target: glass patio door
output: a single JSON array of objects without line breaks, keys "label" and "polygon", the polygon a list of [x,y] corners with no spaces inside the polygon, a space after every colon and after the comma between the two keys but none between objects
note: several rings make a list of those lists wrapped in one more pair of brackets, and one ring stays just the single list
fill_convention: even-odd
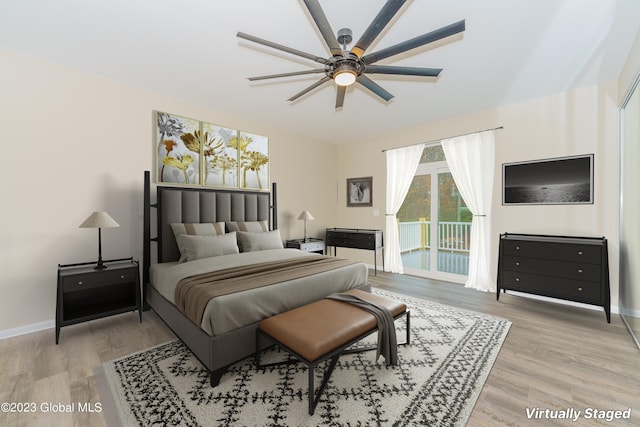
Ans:
[{"label": "glass patio door", "polygon": [[470,226],[472,217],[463,200],[448,168],[440,145],[426,147],[407,196],[397,215],[404,272],[409,274],[464,283],[468,270]]}]

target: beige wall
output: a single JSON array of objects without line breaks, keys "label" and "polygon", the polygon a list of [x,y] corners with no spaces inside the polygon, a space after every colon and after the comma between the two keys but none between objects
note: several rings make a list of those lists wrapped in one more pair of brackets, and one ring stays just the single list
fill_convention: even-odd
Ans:
[{"label": "beige wall", "polygon": [[[585,88],[495,109],[432,123],[394,133],[362,144],[339,147],[338,180],[338,227],[384,228],[386,176],[385,157],[382,150],[500,126],[505,128],[496,132],[496,159],[492,216],[493,254],[491,262],[495,274],[497,266],[497,247],[499,233],[508,232],[569,235],[604,236],[608,238],[611,269],[611,300],[616,304],[618,300],[618,159],[619,122],[617,84]],[[501,206],[501,163],[583,154],[595,153],[595,203],[590,205],[538,206]],[[344,179],[355,176],[373,176],[374,187],[373,208],[346,208]],[[371,263],[371,253],[342,249],[342,254]]]},{"label": "beige wall", "polygon": [[[283,239],[302,236],[302,222],[295,219],[303,209],[309,209],[317,220],[308,223],[309,235],[322,235],[326,226],[384,228],[385,200],[385,158],[381,150],[504,125],[504,129],[496,133],[496,171],[492,222],[495,248],[500,231],[605,236],[609,238],[613,302],[618,300],[618,157],[619,149],[618,108],[619,102],[618,83],[586,88],[406,129],[359,144],[340,146],[316,143],[251,118],[233,117],[224,112],[224,104],[215,110],[124,85],[104,78],[6,52],[0,51],[0,66],[4,77],[0,81],[0,117],[5,157],[1,171],[3,220],[0,224],[0,293],[0,336],[3,331],[36,324],[50,325],[55,313],[56,264],[95,259],[96,231],[76,228],[93,210],[107,210],[122,226],[103,232],[104,257],[141,256],[142,212],[142,170],[153,168],[153,110],[160,110],[270,136],[271,180],[279,183],[280,225]],[[501,207],[501,163],[586,153],[595,153],[595,204],[587,206],[541,206]],[[346,208],[346,177],[374,176],[373,208]],[[371,252],[342,250],[340,254],[372,264]]]},{"label": "beige wall", "polygon": [[142,186],[143,170],[153,170],[153,110],[160,110],[270,136],[271,180],[279,183],[279,224],[283,239],[302,237],[302,221],[295,219],[304,208],[310,210],[316,219],[308,224],[309,235],[317,235],[335,222],[336,187],[331,177],[335,177],[337,148],[330,144],[314,143],[246,117],[233,117],[225,114],[223,104],[216,110],[134,88],[108,79],[6,52],[0,51],[0,113],[3,156],[0,178],[2,189],[2,218],[0,228],[0,332],[25,327],[50,327],[54,318],[57,264],[97,260],[97,231],[77,227],[92,211],[105,210],[120,224],[120,228],[103,230],[103,258],[134,256],[141,260],[142,242]]}]

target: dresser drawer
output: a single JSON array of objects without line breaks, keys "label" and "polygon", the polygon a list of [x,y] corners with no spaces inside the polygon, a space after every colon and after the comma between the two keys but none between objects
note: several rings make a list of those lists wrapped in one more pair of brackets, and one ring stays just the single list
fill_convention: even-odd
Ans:
[{"label": "dresser drawer", "polygon": [[530,293],[588,303],[602,303],[602,293],[600,285],[596,283],[538,275],[539,274],[523,273],[512,271],[503,271],[503,288]]},{"label": "dresser drawer", "polygon": [[120,283],[129,283],[135,281],[138,273],[137,267],[131,267],[133,268],[119,269],[111,271],[105,270],[99,272],[99,274],[92,272],[81,274],[77,274],[61,277],[63,290],[65,292],[78,290],[82,290],[93,287],[97,287],[108,284],[109,285],[116,285]]},{"label": "dresser drawer", "polygon": [[522,273],[531,273],[558,277],[591,282],[600,283],[601,279],[601,265],[597,264],[568,262],[536,258],[530,258],[518,256],[504,256],[502,269]]},{"label": "dresser drawer", "polygon": [[509,240],[503,242],[503,248],[504,255],[515,255],[525,257],[560,260],[578,262],[592,263],[597,264],[601,263],[602,257],[601,246],[596,245],[555,243],[544,242]]},{"label": "dresser drawer", "polygon": [[376,233],[352,232],[326,232],[326,246],[332,246],[345,247],[357,249],[375,249],[382,245],[381,241],[377,244]]}]

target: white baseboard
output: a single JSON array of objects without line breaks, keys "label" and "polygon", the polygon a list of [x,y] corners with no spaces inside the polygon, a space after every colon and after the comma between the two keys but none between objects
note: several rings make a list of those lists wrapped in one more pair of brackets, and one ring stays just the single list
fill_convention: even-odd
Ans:
[{"label": "white baseboard", "polygon": [[[581,303],[560,299],[542,296],[526,293],[511,290],[507,290],[506,293],[523,297],[551,302],[583,308],[594,310],[603,310],[603,308],[599,306]],[[611,305],[611,314],[619,314],[619,310],[618,306]]]},{"label": "white baseboard", "polygon": [[12,337],[31,333],[46,329],[55,328],[55,320],[49,320],[33,324],[22,326],[15,328],[0,331],[0,340],[3,339]]}]

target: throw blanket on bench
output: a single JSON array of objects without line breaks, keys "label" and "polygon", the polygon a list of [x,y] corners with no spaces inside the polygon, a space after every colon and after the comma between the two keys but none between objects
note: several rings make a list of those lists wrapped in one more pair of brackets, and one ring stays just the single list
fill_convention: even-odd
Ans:
[{"label": "throw blanket on bench", "polygon": [[398,364],[397,355],[397,340],[393,316],[389,310],[385,307],[363,299],[353,295],[341,293],[328,295],[326,298],[349,303],[365,310],[373,314],[377,321],[378,333],[376,360],[382,355],[387,363],[394,366]]},{"label": "throw blanket on bench", "polygon": [[215,297],[262,287],[332,270],[357,263],[356,262],[339,258],[327,256],[309,256],[278,261],[268,262],[220,270],[188,277],[179,281],[175,291],[175,303],[178,309],[197,326],[201,324],[205,308],[210,300]]}]

